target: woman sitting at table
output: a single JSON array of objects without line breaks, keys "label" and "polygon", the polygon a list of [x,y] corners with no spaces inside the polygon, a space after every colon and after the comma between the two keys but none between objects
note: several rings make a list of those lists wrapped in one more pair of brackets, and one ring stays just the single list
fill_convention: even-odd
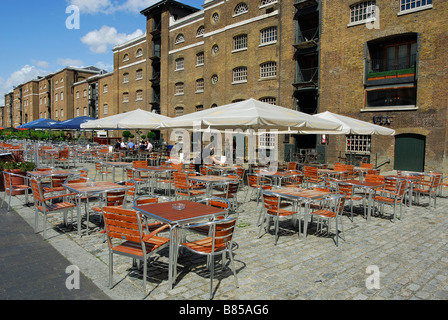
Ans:
[{"label": "woman sitting at table", "polygon": [[212,142],[203,149],[202,153],[199,153],[200,159],[198,158],[195,159],[195,170],[196,172],[200,172],[200,166],[204,165],[205,164],[214,164],[223,165],[226,163],[221,161],[220,161],[215,158],[214,153],[215,147],[213,142]]}]

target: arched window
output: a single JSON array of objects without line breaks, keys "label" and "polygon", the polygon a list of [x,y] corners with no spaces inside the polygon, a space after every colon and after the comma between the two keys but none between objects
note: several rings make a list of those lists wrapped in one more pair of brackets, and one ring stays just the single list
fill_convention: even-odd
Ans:
[{"label": "arched window", "polygon": [[197,37],[202,36],[203,36],[205,32],[205,28],[204,26],[200,26],[197,30],[197,34],[196,35]]},{"label": "arched window", "polygon": [[246,3],[240,3],[235,7],[234,12],[234,16],[242,14],[248,12],[248,7]]},{"label": "arched window", "polygon": [[184,114],[184,108],[182,107],[176,107],[175,110],[175,115],[176,117],[181,116]]},{"label": "arched window", "polygon": [[136,53],[136,57],[140,57],[143,56],[143,50],[142,49],[138,49]]},{"label": "arched window", "polygon": [[129,59],[129,55],[127,54],[126,53],[123,57],[123,62],[130,60]]},{"label": "arched window", "polygon": [[175,44],[177,44],[181,43],[185,41],[185,38],[183,34],[178,34],[175,40]]},{"label": "arched window", "polygon": [[278,1],[276,0],[262,0],[260,4],[260,7],[268,5],[272,3],[276,3]]}]

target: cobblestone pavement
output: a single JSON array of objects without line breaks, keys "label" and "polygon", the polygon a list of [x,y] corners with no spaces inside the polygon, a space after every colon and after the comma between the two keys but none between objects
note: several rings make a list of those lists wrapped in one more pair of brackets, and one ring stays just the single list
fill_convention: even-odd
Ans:
[{"label": "cobblestone pavement", "polygon": [[[235,263],[240,288],[235,288],[234,278],[230,269],[215,268],[215,300],[384,300],[448,300],[448,197],[437,197],[437,209],[427,207],[427,199],[422,199],[421,204],[403,208],[403,219],[394,222],[388,217],[373,216],[369,222],[364,217],[360,206],[352,222],[347,213],[343,221],[345,236],[336,248],[333,236],[316,234],[315,224],[310,225],[306,242],[298,238],[298,230],[288,219],[281,222],[278,244],[274,245],[273,227],[259,239],[258,215],[261,205],[257,206],[255,201],[245,201],[245,189],[239,193],[238,225],[235,236]],[[131,259],[114,255],[114,288],[108,288],[108,249],[99,228],[98,216],[93,217],[90,234],[79,238],[74,228],[62,226],[62,214],[56,214],[49,219],[48,242],[73,264],[79,267],[82,273],[113,299],[180,300],[207,300],[209,291],[209,274],[205,267],[206,258],[186,253],[179,260],[177,281],[173,289],[169,289],[167,272],[168,250],[164,249],[156,255],[152,265],[148,269],[147,296],[142,296],[142,276],[138,269],[132,267]],[[13,197],[12,205],[21,217],[32,226],[34,225],[34,208],[24,206],[24,196]],[[373,282],[373,270],[379,270],[379,281]],[[386,207],[386,212],[392,213],[392,208]]]}]

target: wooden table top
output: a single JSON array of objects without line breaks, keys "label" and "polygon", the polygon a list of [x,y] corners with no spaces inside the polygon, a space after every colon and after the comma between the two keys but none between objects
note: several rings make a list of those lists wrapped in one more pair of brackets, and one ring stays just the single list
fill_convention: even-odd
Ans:
[{"label": "wooden table top", "polygon": [[71,175],[75,173],[69,171],[63,170],[49,170],[47,171],[29,171],[28,174],[32,176],[38,177],[49,176],[53,176],[60,175],[62,176],[67,175]]},{"label": "wooden table top", "polygon": [[342,183],[345,183],[357,186],[364,187],[373,188],[377,188],[385,185],[384,184],[383,182],[364,181],[354,180],[343,180]]},{"label": "wooden table top", "polygon": [[208,175],[204,175],[202,176],[189,176],[188,178],[191,180],[209,182],[228,181],[235,180],[235,178],[226,177],[222,176]]},{"label": "wooden table top", "polygon": [[331,192],[316,190],[311,189],[291,188],[279,188],[277,189],[267,190],[263,191],[268,194],[271,193],[285,195],[294,197],[298,198],[315,199],[319,199],[325,196],[327,196],[331,194]]},{"label": "wooden table top", "polygon": [[89,185],[89,183],[73,183],[63,184],[63,187],[78,193],[100,192],[111,190],[127,189],[131,187],[125,186],[106,181],[96,181],[93,186]]},{"label": "wooden table top", "polygon": [[[189,223],[193,221],[197,221],[209,216],[212,216],[225,213],[226,210],[210,206],[197,202],[185,200],[176,201],[150,204],[132,207],[140,212],[145,215],[148,215],[161,221],[172,225],[177,224]],[[173,208],[173,204],[177,204],[179,203],[184,204],[186,207],[182,210],[177,210]]]}]

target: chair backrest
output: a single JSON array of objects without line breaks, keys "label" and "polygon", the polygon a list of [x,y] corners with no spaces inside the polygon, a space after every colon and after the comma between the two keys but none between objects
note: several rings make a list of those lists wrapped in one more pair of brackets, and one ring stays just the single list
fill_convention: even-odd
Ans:
[{"label": "chair backrest", "polygon": [[101,163],[99,162],[95,162],[95,167],[96,171],[101,171],[102,167]]},{"label": "chair backrest", "polygon": [[226,210],[230,208],[230,203],[227,199],[214,197],[216,198],[208,198],[200,200],[199,203],[203,203],[207,205]]},{"label": "chair backrest", "polygon": [[109,240],[109,245],[112,249],[112,239],[117,239],[129,241],[131,242],[142,243],[142,221],[140,212],[133,210],[126,209],[114,207],[109,207],[107,206],[103,208],[103,213],[106,232],[108,236]]},{"label": "chair backrest", "polygon": [[175,169],[176,171],[180,173],[182,172],[183,164],[181,163],[171,163],[171,168]]},{"label": "chair backrest", "polygon": [[387,190],[393,191],[397,191],[398,184],[397,182],[402,180],[400,180],[392,178],[385,177],[384,182],[385,184],[384,189]]},{"label": "chair backrest", "polygon": [[362,168],[373,169],[373,164],[367,163],[361,163],[360,167]]},{"label": "chair backrest", "polygon": [[367,174],[364,178],[365,181],[372,182],[379,182],[383,183],[385,179],[385,176],[378,175],[372,174]]},{"label": "chair backrest", "polygon": [[134,172],[133,168],[126,168],[126,177],[129,179],[133,179],[134,177]]},{"label": "chair backrest", "polygon": [[189,189],[190,185],[188,178],[186,173],[178,172],[174,172],[174,183],[175,189],[180,189],[185,190]]},{"label": "chair backrest", "polygon": [[106,194],[106,206],[120,206],[124,204],[127,191],[128,190],[121,190],[117,191],[108,191]]},{"label": "chair backrest", "polygon": [[51,171],[54,169],[52,168],[35,168],[34,171],[40,172]]},{"label": "chair backrest", "polygon": [[346,195],[347,196],[351,196],[353,193],[353,186],[349,184],[345,183],[341,182],[343,183],[338,183],[338,189],[339,193],[342,193]]},{"label": "chair backrest", "polygon": [[148,166],[148,162],[145,160],[143,161],[133,161],[133,168],[139,168],[146,167]]},{"label": "chair backrest", "polygon": [[30,184],[31,184],[32,192],[33,196],[35,200],[35,205],[37,205],[36,201],[41,203],[44,198],[43,199],[43,194],[41,184],[41,182],[35,179],[31,179]]},{"label": "chair backrest", "polygon": [[[234,233],[237,219],[234,217],[229,217],[222,219],[217,219],[210,222],[197,224],[189,227],[199,227],[208,226],[210,231],[210,236],[206,239],[211,239],[210,244],[204,240],[204,246],[200,251],[209,252],[207,251],[214,252],[221,251],[227,247],[231,242],[233,238]],[[202,250],[204,249],[210,249],[208,250]]]},{"label": "chair backrest", "polygon": [[200,173],[203,175],[208,175],[209,171],[207,167],[205,166],[200,166]]},{"label": "chair backrest", "polygon": [[53,189],[54,188],[63,186],[62,185],[67,180],[68,176],[68,175],[60,175],[56,176],[52,176],[51,178],[52,184]]},{"label": "chair backrest", "polygon": [[318,168],[316,167],[309,166],[305,166],[304,169],[304,177],[305,179],[310,178],[317,178],[318,176]]},{"label": "chair backrest", "polygon": [[273,212],[279,214],[280,202],[280,197],[263,194],[264,207],[265,207],[267,211]]},{"label": "chair backrest", "polygon": [[296,170],[297,168],[297,162],[289,162],[287,168],[287,170]]}]

